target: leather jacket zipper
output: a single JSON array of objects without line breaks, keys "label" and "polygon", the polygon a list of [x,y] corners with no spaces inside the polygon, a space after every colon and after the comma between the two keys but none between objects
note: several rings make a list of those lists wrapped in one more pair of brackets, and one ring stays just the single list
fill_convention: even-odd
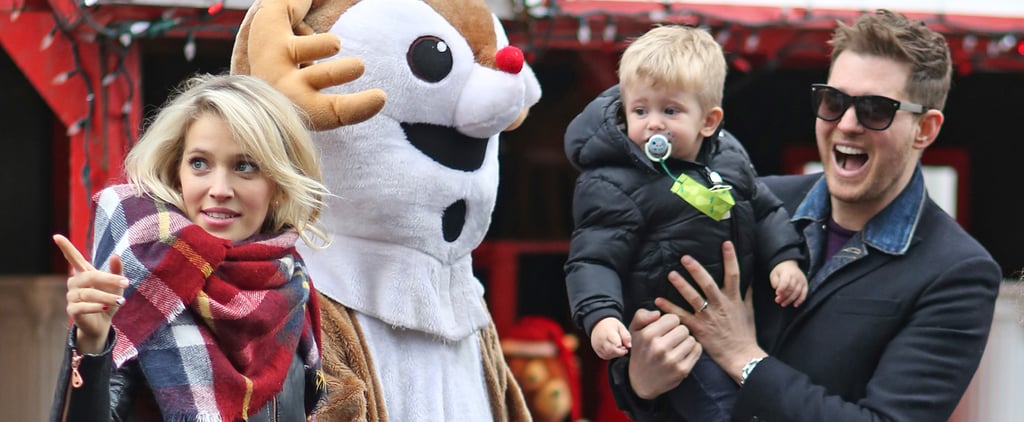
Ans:
[{"label": "leather jacket zipper", "polygon": [[80,388],[83,384],[83,380],[78,369],[81,363],[83,357],[76,348],[71,348],[71,360],[70,364],[72,373],[71,374],[71,384],[72,388]]},{"label": "leather jacket zipper", "polygon": [[277,407],[278,403],[276,402],[278,401],[276,395],[271,399],[271,408],[269,414],[270,418],[272,421],[276,421],[280,420]]},{"label": "leather jacket zipper", "polygon": [[78,369],[81,363],[82,357],[77,348],[71,348],[70,366],[71,368],[71,381],[70,379],[71,388],[67,389],[64,399],[63,407],[61,411],[61,416],[60,420],[63,422],[67,420],[68,406],[69,408],[72,389],[80,388],[83,384],[83,381]]}]

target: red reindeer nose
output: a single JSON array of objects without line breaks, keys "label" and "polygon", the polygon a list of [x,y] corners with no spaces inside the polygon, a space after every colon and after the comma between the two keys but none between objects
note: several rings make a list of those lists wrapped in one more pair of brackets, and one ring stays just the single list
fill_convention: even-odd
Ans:
[{"label": "red reindeer nose", "polygon": [[518,74],[522,69],[524,62],[524,56],[522,51],[518,48],[514,46],[507,46],[497,51],[495,55],[496,64],[499,69],[505,72],[513,74]]}]

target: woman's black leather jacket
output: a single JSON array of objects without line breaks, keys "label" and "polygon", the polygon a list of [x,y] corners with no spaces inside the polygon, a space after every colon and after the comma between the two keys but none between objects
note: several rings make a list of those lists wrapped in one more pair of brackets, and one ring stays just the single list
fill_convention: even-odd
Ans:
[{"label": "woman's black leather jacket", "polygon": [[[137,360],[128,361],[120,368],[114,369],[112,355],[115,333],[112,328],[104,352],[94,355],[84,354],[77,369],[84,383],[78,388],[71,388],[71,365],[73,353],[77,353],[74,334],[77,329],[72,325],[68,338],[65,355],[59,374],[50,418],[51,422],[102,421],[159,421],[163,418]],[[302,359],[296,354],[293,358],[281,391],[258,412],[249,415],[248,422],[302,422],[308,420],[305,411],[305,373]]]}]

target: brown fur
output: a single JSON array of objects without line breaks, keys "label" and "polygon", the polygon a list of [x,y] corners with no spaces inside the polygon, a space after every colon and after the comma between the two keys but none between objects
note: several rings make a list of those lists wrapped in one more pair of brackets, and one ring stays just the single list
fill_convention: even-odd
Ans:
[{"label": "brown fur", "polygon": [[483,0],[427,0],[425,1],[458,30],[466,40],[474,54],[475,60],[482,65],[496,70],[495,56],[496,48],[495,34],[491,11]]},{"label": "brown fur", "polygon": [[[317,419],[321,421],[365,421],[369,422],[388,421],[380,385],[373,368],[373,363],[354,312],[337,302],[321,294],[320,298],[322,323],[323,365],[329,393],[327,404],[317,411]],[[479,333],[484,377],[492,413],[496,422],[515,422],[532,420],[521,391],[504,359],[495,327],[493,323]]]},{"label": "brown fur", "polygon": [[[486,3],[480,0],[427,0],[426,3],[432,7],[459,31],[471,47],[476,61],[482,65],[492,68],[496,68],[495,58],[496,46],[495,35],[491,12]],[[316,33],[328,32],[341,15],[360,0],[314,0],[309,13],[304,20]]]},{"label": "brown fur", "polygon": [[323,421],[351,421],[386,422],[387,418],[381,388],[373,369],[373,363],[353,311],[319,293],[319,300],[321,305],[323,365],[329,395],[325,405],[317,410],[317,419]]},{"label": "brown fur", "polygon": [[360,0],[314,0],[309,12],[304,20],[316,33],[324,33],[329,32],[331,28],[341,15]]}]

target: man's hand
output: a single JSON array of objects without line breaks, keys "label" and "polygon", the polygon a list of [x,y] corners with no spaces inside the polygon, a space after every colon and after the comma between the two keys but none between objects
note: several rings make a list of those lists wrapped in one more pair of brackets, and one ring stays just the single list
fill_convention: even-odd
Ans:
[{"label": "man's hand", "polygon": [[636,313],[629,327],[632,339],[632,350],[629,362],[629,380],[634,392],[642,399],[651,400],[674,388],[687,377],[700,356],[702,349],[686,327],[680,324],[679,318],[675,315],[640,309]]},{"label": "man's hand", "polygon": [[768,355],[757,344],[752,309],[749,302],[745,303],[740,297],[739,286],[740,275],[738,263],[733,245],[728,241],[723,244],[724,284],[721,291],[708,272],[695,260],[689,256],[682,257],[681,262],[705,295],[708,306],[704,307],[704,299],[681,275],[674,271],[669,274],[669,280],[684,298],[697,312],[691,313],[663,298],[657,298],[655,304],[665,312],[677,316],[680,320],[692,333],[712,358],[736,381],[740,382],[742,368],[751,359]]}]

